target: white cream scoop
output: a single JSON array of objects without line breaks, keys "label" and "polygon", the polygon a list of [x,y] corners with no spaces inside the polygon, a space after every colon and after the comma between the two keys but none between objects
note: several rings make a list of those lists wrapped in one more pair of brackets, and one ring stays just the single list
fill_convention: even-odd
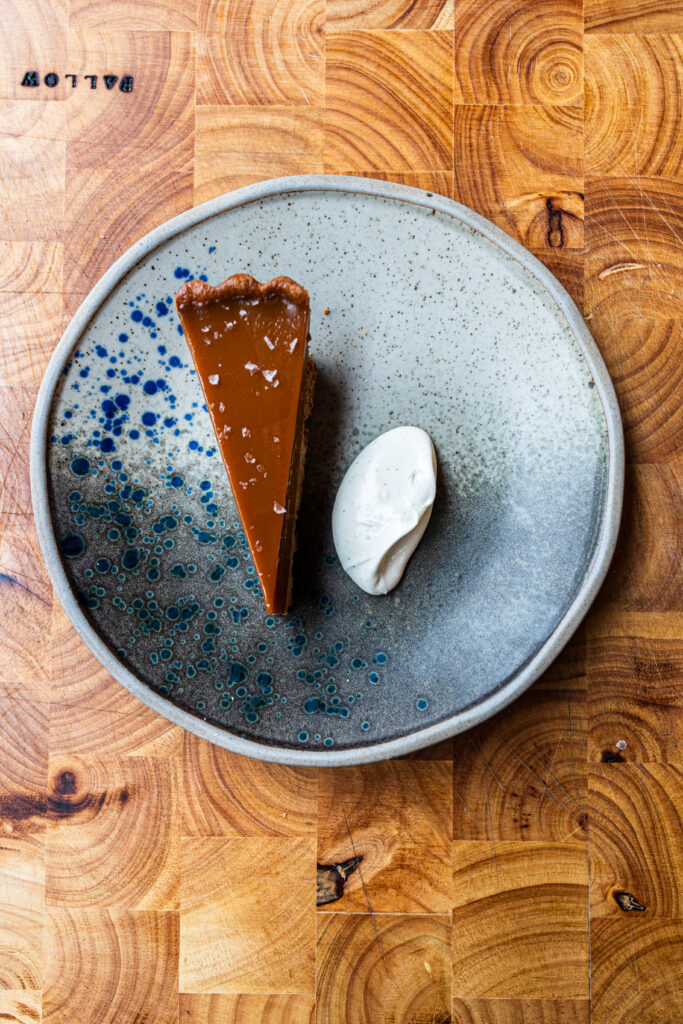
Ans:
[{"label": "white cream scoop", "polygon": [[342,566],[357,586],[371,595],[386,594],[398,584],[409,560],[422,538],[430,518],[436,491],[436,457],[431,438],[424,430],[412,426],[401,426],[380,435],[359,454],[347,471],[337,493],[332,518],[334,544]]}]

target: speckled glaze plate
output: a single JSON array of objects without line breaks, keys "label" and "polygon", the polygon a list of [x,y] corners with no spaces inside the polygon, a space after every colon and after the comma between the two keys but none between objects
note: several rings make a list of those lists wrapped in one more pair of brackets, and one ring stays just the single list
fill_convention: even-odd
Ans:
[{"label": "speckled glaze plate", "polygon": [[[615,543],[622,497],[623,439],[614,389],[582,318],[566,292],[541,264],[501,231],[461,205],[423,191],[359,178],[308,176],[269,181],[229,194],[169,221],[137,243],[108,271],[82,305],[51,359],[37,402],[32,437],[32,488],[40,542],[57,594],[74,625],[104,666],[140,700],[183,727],[243,754],[290,763],[347,764],[402,754],[469,728],[511,702],[551,662],[580,622],[604,577]],[[312,298],[311,350],[319,368],[295,568],[295,600],[287,617],[267,616],[197,380],[173,308],[172,295],[189,276],[218,281],[239,270],[263,280],[285,273],[307,286]],[[428,530],[398,589],[381,599],[359,592],[334,557],[330,512],[341,477],[356,454],[379,433],[399,424],[417,424],[432,435],[440,461],[437,498]]]}]

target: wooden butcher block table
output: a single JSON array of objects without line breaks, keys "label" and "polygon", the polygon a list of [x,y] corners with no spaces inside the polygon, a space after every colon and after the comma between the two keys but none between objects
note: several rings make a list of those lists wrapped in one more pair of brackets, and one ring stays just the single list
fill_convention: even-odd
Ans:
[{"label": "wooden butcher block table", "polygon": [[[683,1020],[683,640],[680,509],[683,351],[683,5],[677,0],[456,0],[299,0],[4,0],[0,68],[0,325],[0,1021],[54,1024],[531,1024],[678,1024]],[[628,461],[624,521],[612,571],[585,623],[549,671],[516,704],[475,730],[408,759],[340,770],[293,769],[242,759],[185,733],[138,703],[99,666],[72,629],[54,596],[36,543],[27,473],[29,425],[40,379],[61,332],[91,286],[131,243],[172,215],[248,182],[302,172],[342,172],[385,178],[454,197],[488,217],[535,253],[567,287],[587,319],[616,385],[624,421]]]}]

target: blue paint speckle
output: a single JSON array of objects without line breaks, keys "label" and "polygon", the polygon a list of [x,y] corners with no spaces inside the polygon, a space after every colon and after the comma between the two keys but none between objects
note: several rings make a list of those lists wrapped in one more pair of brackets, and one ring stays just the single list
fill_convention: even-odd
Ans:
[{"label": "blue paint speckle", "polygon": [[63,556],[67,558],[75,558],[81,556],[85,550],[85,543],[83,537],[78,534],[70,532],[64,535],[60,541],[60,549]]},{"label": "blue paint speckle", "polygon": [[[230,681],[231,685],[243,682],[247,679],[248,675],[246,668],[240,662],[235,662],[231,665],[230,674]],[[240,695],[238,689],[237,693]]]},{"label": "blue paint speckle", "polygon": [[136,549],[128,549],[122,557],[121,562],[122,566],[126,569],[131,570],[138,566],[140,559],[140,552]]},{"label": "blue paint speckle", "polygon": [[91,467],[89,460],[84,457],[76,457],[72,459],[70,466],[71,472],[80,477],[86,476],[89,474]]}]

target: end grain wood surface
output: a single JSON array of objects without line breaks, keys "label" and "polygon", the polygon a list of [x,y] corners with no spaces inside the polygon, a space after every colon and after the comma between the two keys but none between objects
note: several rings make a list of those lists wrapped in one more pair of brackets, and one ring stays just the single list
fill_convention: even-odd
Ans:
[{"label": "end grain wood surface", "polygon": [[[0,85],[0,1020],[30,1024],[537,1024],[675,1024],[683,1019],[683,623],[681,560],[683,306],[683,5],[679,0],[313,0],[3,0]],[[545,676],[511,708],[472,732],[405,760],[341,770],[305,770],[251,763],[182,733],[132,699],[89,655],[55,600],[37,547],[27,476],[28,429],[39,380],[61,331],[89,288],[126,247],[161,221],[215,195],[259,179],[301,172],[345,172],[400,181],[454,197],[490,218],[548,264],[582,308],[615,382],[624,418],[628,463],[624,524],[612,571],[582,628]],[[133,93],[105,88],[103,74],[134,75]],[[36,70],[38,86],[21,86],[24,72]]]}]

